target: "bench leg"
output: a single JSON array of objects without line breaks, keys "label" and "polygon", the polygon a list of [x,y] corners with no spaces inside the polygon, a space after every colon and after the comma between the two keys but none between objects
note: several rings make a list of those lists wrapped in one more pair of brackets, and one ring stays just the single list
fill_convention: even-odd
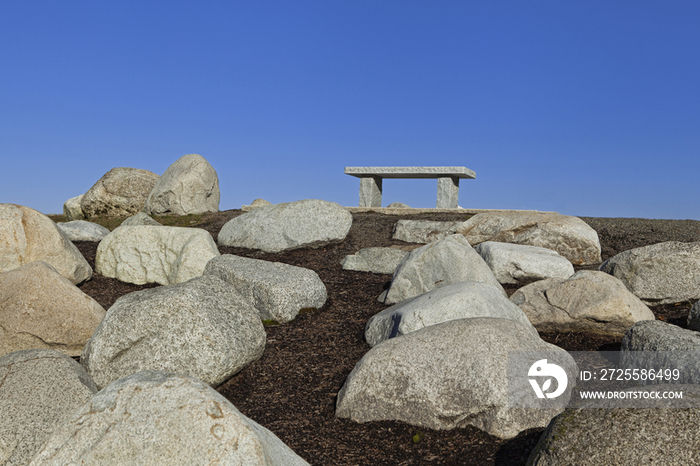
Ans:
[{"label": "bench leg", "polygon": [[371,177],[360,177],[360,192],[359,207],[381,207],[382,197],[382,177]]},{"label": "bench leg", "polygon": [[438,177],[437,184],[437,199],[436,208],[458,208],[459,182],[459,178],[448,176]]}]

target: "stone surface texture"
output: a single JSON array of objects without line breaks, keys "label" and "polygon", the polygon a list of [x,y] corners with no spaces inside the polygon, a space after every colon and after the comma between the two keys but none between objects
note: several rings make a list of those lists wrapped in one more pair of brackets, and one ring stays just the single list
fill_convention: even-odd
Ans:
[{"label": "stone surface texture", "polygon": [[687,328],[693,330],[700,331],[700,301],[697,301],[692,307],[689,313],[687,320]]},{"label": "stone surface texture", "polygon": [[73,356],[79,356],[84,346],[104,316],[106,311],[94,300],[61,275],[51,266],[44,262],[36,261],[0,274],[0,355],[22,350],[37,348],[51,349]]},{"label": "stone surface texture", "polygon": [[69,222],[61,222],[57,223],[60,230],[72,241],[101,241],[104,237],[110,233],[110,230],[98,224],[83,220],[74,220]]},{"label": "stone surface texture", "polygon": [[488,266],[462,235],[452,235],[442,239],[413,250],[397,268],[394,274],[390,287],[386,293],[380,296],[380,300],[386,304],[392,304],[453,283],[465,281],[474,281],[492,284],[501,290],[505,297],[505,292],[500,284],[496,279]]},{"label": "stone surface texture", "polygon": [[502,291],[490,284],[478,282],[459,282],[421,294],[414,298],[405,300],[384,310],[370,318],[365,328],[365,340],[371,347],[387,339],[401,336],[428,326],[452,320],[476,317],[490,317],[516,320],[530,327],[536,335],[536,331],[522,310],[503,295]]},{"label": "stone surface texture", "polygon": [[396,222],[393,234],[393,239],[413,243],[418,243],[425,244],[439,240],[455,233],[457,229],[463,222],[457,221],[454,222],[446,221],[410,220],[402,219]]},{"label": "stone surface texture", "polygon": [[387,208],[409,208],[411,207],[406,204],[401,202],[394,202],[387,205]]},{"label": "stone surface texture", "polygon": [[262,320],[274,320],[281,323],[292,321],[302,309],[313,310],[319,309],[325,304],[327,297],[326,287],[317,274],[312,270],[281,263],[248,258],[227,254],[213,258],[208,262],[203,273],[218,277],[233,287],[239,296],[257,310]]},{"label": "stone surface texture", "polygon": [[341,261],[341,265],[344,270],[350,270],[376,273],[379,274],[393,274],[396,268],[408,254],[408,252],[393,248],[379,247],[371,247],[359,250],[357,253],[347,256]]},{"label": "stone surface texture", "polygon": [[258,313],[254,308],[240,299],[231,286],[214,276],[203,276],[181,284],[154,288],[128,294],[118,299],[110,309],[86,345],[81,356],[81,363],[92,377],[97,386],[101,388],[116,380],[141,370],[160,370],[190,375],[216,387],[260,357],[264,350],[266,335]]},{"label": "stone surface texture", "polygon": [[479,213],[465,222],[458,228],[457,233],[463,234],[472,246],[487,241],[493,241],[528,245],[548,248],[554,250],[576,265],[587,265],[601,263],[601,249],[597,232],[582,220],[576,217],[562,215],[557,213],[511,211],[513,212],[491,212]]},{"label": "stone surface texture", "polygon": [[83,220],[85,217],[82,211],[81,205],[80,205],[83,195],[80,195],[66,200],[63,206],[63,213],[67,221],[79,220]]},{"label": "stone surface texture", "polygon": [[178,215],[199,214],[219,211],[220,196],[218,175],[215,170],[203,156],[196,154],[189,154],[183,156],[168,167],[150,192],[144,206],[144,212],[151,215],[170,214]]},{"label": "stone surface texture", "polygon": [[532,283],[517,290],[511,297],[511,301],[521,308],[538,331],[545,332],[588,332],[606,335],[622,336],[636,322],[644,320],[654,320],[655,316],[645,304],[627,290],[619,280],[599,271],[581,270],[567,279],[547,279]]},{"label": "stone surface texture", "polygon": [[[700,409],[628,408],[586,408],[568,409],[553,419],[543,434],[527,462],[527,466],[589,466],[612,465],[688,465],[700,463],[700,428]],[[697,386],[683,385],[666,385],[649,388],[654,391],[660,390],[683,391],[685,396],[700,398],[700,390]],[[645,388],[634,388],[635,392]]]},{"label": "stone surface texture", "polygon": [[540,339],[527,324],[508,319],[480,318],[454,320],[427,327],[400,337],[388,339],[372,348],[356,365],[338,394],[335,416],[361,422],[392,420],[433,429],[455,429],[470,425],[501,438],[512,438],[525,429],[545,426],[560,410],[546,409],[508,408],[507,368],[509,351],[541,351],[556,352],[568,360],[572,357],[563,350]]},{"label": "stone surface texture", "polygon": [[700,242],[690,243],[683,243],[673,241],[654,244],[625,251],[609,259],[601,265],[600,270],[610,274],[621,280],[630,291],[647,303],[653,305],[680,302],[700,299]]},{"label": "stone surface texture", "polygon": [[218,245],[257,249],[267,252],[278,252],[305,247],[318,247],[344,240],[352,224],[352,215],[348,210],[338,204],[320,200],[309,199],[295,202],[277,204],[258,208],[230,220],[223,227],[218,236]]},{"label": "stone surface texture", "polygon": [[0,358],[0,438],[0,463],[4,466],[26,466],[34,454],[56,429],[97,392],[96,386],[78,363],[68,356],[51,350],[34,349],[12,353]]},{"label": "stone surface texture", "polygon": [[559,278],[566,279],[574,274],[574,268],[571,262],[553,250],[540,247],[516,244],[487,241],[473,247],[489,266],[500,283],[509,284],[526,285],[533,282],[549,278]]},{"label": "stone surface texture", "polygon": [[195,228],[138,225],[136,226],[120,226],[102,240],[97,249],[95,262],[97,273],[129,283],[139,284],[154,283],[165,285],[180,283],[202,275],[207,262],[220,254],[214,240],[206,230]]},{"label": "stone surface texture", "polygon": [[67,422],[55,431],[32,460],[31,465],[106,464],[125,466],[150,464],[167,465],[185,465],[302,466],[308,464],[297,455],[270,431],[243,415],[224,397],[200,381],[183,375],[152,371],[143,371],[112,383],[93,397],[71,416]]},{"label": "stone surface texture", "polygon": [[91,278],[93,271],[81,253],[52,220],[45,215],[31,208],[12,204],[0,204],[0,272],[8,271],[34,261],[43,261],[49,263],[63,276],[75,284],[79,284]]},{"label": "stone surface texture", "polygon": [[124,220],[119,226],[134,226],[143,225],[162,226],[162,224],[158,222],[145,213],[144,212],[140,212]]},{"label": "stone surface texture", "polygon": [[100,178],[83,196],[81,200],[81,208],[87,220],[96,216],[123,217],[132,215],[142,211],[149,194],[159,179],[158,175],[147,170],[125,167],[118,167],[112,169]]},{"label": "stone surface texture", "polygon": [[454,209],[458,208],[459,184],[460,177],[446,176],[442,176],[437,178],[437,195],[436,208],[440,209],[441,208]]}]

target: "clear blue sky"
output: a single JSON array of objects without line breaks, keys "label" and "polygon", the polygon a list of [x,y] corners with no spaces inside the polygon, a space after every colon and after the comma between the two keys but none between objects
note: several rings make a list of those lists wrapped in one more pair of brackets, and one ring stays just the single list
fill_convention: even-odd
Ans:
[{"label": "clear blue sky", "polygon": [[[700,219],[700,1],[313,1],[34,1],[0,1],[0,201],[26,205],[46,213],[60,213],[65,199],[84,193],[109,169],[120,166],[143,168],[160,174],[182,154],[200,153],[216,168],[221,184],[221,210],[237,208],[260,197],[275,203],[315,197],[350,206],[358,205],[359,180],[343,174],[344,166],[458,165],[475,170],[478,179],[461,182],[460,205],[466,208],[501,208],[551,210],[570,215]],[[398,200],[415,207],[435,207],[435,180],[384,180],[384,205]]]}]

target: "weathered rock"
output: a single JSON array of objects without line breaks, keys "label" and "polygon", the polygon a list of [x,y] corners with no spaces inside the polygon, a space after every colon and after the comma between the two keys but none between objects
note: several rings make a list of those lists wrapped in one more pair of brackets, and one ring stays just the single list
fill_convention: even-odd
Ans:
[{"label": "weathered rock", "polygon": [[136,226],[143,225],[162,226],[162,224],[158,222],[145,213],[144,212],[140,212],[124,220],[119,226]]},{"label": "weathered rock", "polygon": [[[661,321],[644,321],[636,324],[627,331],[622,340],[620,361],[621,367],[645,369],[671,369],[679,369],[679,378],[673,383],[681,383],[700,384],[700,359],[698,355],[700,351],[700,333]],[[640,384],[653,383],[655,381],[640,381]]]},{"label": "weathered rock", "polygon": [[105,314],[105,310],[94,300],[61,275],[51,266],[45,262],[37,261],[0,274],[0,356],[11,352],[35,348],[53,349],[71,356],[78,356]]},{"label": "weathered rock", "polygon": [[215,387],[260,357],[264,350],[266,335],[258,313],[254,308],[240,299],[231,286],[214,276],[204,276],[181,284],[144,290],[124,295],[115,302],[86,345],[81,356],[81,362],[100,389],[115,380],[141,370],[160,370],[191,375]]},{"label": "weathered rock", "polygon": [[225,465],[300,466],[307,464],[271,432],[240,413],[227,399],[200,381],[183,375],[151,371],[143,371],[114,382],[93,397],[71,416],[65,424],[55,431],[32,460],[31,466],[78,464],[111,464],[123,466],[150,464],[195,465],[221,464]]},{"label": "weathered rock", "polygon": [[60,230],[72,241],[101,241],[104,237],[110,233],[110,230],[98,224],[83,220],[74,220],[69,222],[61,222],[57,223]]},{"label": "weathered rock", "polygon": [[548,278],[560,278],[565,279],[574,274],[574,268],[571,262],[553,250],[534,246],[486,241],[478,245],[474,248],[489,266],[500,283],[524,285]]},{"label": "weathered rock", "polygon": [[82,199],[83,195],[80,195],[69,199],[64,203],[63,208],[63,213],[67,221],[79,220],[83,220],[85,217],[82,211],[80,203]]},{"label": "weathered rock", "polygon": [[118,167],[112,169],[100,178],[83,196],[81,200],[81,209],[87,219],[97,216],[117,217],[133,215],[142,210],[149,194],[159,179],[158,175],[146,170],[124,167]]},{"label": "weathered rock", "polygon": [[258,198],[253,201],[250,205],[242,205],[241,210],[245,211],[249,211],[259,207],[268,206],[273,204],[263,199]]},{"label": "weathered rock", "polygon": [[365,339],[369,345],[373,346],[389,338],[401,336],[428,326],[452,320],[476,317],[490,317],[516,320],[530,327],[535,334],[537,333],[522,310],[503,295],[502,291],[490,284],[478,282],[459,282],[421,294],[413,299],[407,299],[384,310],[370,318],[365,328]]},{"label": "weathered rock", "polygon": [[0,358],[0,449],[0,463],[4,466],[25,466],[45,440],[81,406],[97,392],[95,385],[79,364],[70,357],[54,351],[41,349],[32,349],[8,354]]},{"label": "weathered rock", "polygon": [[561,409],[508,408],[508,351],[538,351],[555,352],[575,367],[573,360],[564,350],[543,341],[533,332],[531,326],[509,319],[487,318],[478,317],[450,321],[424,328],[400,337],[386,340],[372,348],[356,365],[338,394],[336,416],[362,422],[393,420],[433,429],[452,429],[471,425],[500,438],[509,438],[528,428],[544,427]]},{"label": "weathered rock", "polygon": [[[530,466],[575,466],[624,465],[687,465],[700,463],[700,409],[628,408],[584,408],[568,409],[553,419],[545,431],[527,463]],[[630,390],[661,390],[684,391],[684,396],[700,398],[700,388],[690,385],[658,385],[650,388],[634,388]]]},{"label": "weathered rock", "polygon": [[388,205],[387,208],[409,208],[411,207],[406,204],[401,202],[393,202]]},{"label": "weathered rock", "polygon": [[462,235],[453,235],[428,244],[412,251],[396,269],[389,290],[378,299],[386,304],[392,304],[456,282],[471,281],[489,283],[500,289],[505,297],[505,292],[500,284],[496,279],[488,266]]},{"label": "weathered rock", "polygon": [[687,320],[687,328],[693,330],[700,331],[700,301],[697,301],[692,307],[689,313]]},{"label": "weathered rock", "polygon": [[207,262],[220,254],[214,240],[206,230],[195,228],[138,225],[136,226],[120,226],[102,240],[97,249],[95,262],[97,273],[125,282],[137,284],[154,283],[165,285],[180,283],[202,275]]},{"label": "weathered rock", "polygon": [[457,229],[463,222],[457,221],[438,221],[416,220],[407,220],[403,219],[397,221],[394,228],[393,239],[413,243],[417,243],[426,244],[438,240],[455,233]]},{"label": "weathered rock", "polygon": [[243,299],[257,310],[262,320],[274,320],[281,323],[292,321],[302,309],[317,309],[323,306],[327,298],[326,287],[316,273],[312,270],[281,263],[248,258],[228,254],[212,258],[206,265],[203,275],[213,275],[229,283]]},{"label": "weathered rock", "polygon": [[511,301],[521,308],[538,331],[545,332],[588,332],[607,335],[621,336],[638,321],[655,319],[654,315],[645,304],[627,290],[620,281],[609,275],[597,271],[581,270],[567,279],[545,279],[518,289],[511,297]]},{"label": "weathered rock", "polygon": [[487,241],[493,241],[528,245],[548,248],[556,251],[574,264],[579,265],[595,264],[601,262],[601,249],[597,233],[581,219],[556,213],[532,212],[487,212],[478,214],[466,221],[457,229],[457,233],[463,234],[472,246]]},{"label": "weathered rock", "polygon": [[408,252],[393,248],[379,247],[372,247],[361,249],[356,254],[346,256],[341,262],[343,270],[349,270],[369,272],[381,274],[393,274],[396,268],[408,254]]},{"label": "weathered rock", "polygon": [[197,214],[219,211],[220,192],[217,173],[205,158],[197,154],[189,154],[183,156],[169,166],[150,192],[144,206],[144,212],[151,215],[168,214],[180,215]]},{"label": "weathered rock", "polygon": [[93,271],[81,253],[51,219],[36,210],[27,207],[10,204],[0,204],[0,272],[8,271],[34,261],[43,261],[48,263],[52,266],[63,276],[75,284],[79,284],[91,278]]},{"label": "weathered rock", "polygon": [[258,249],[267,252],[278,252],[305,247],[317,247],[343,241],[352,225],[352,216],[348,210],[336,203],[312,199],[260,207],[230,220],[223,227],[218,236],[218,245]]},{"label": "weathered rock", "polygon": [[611,258],[601,265],[600,270],[609,273],[622,281],[629,290],[645,302],[651,305],[672,303],[700,299],[700,242],[690,243],[684,243],[672,241],[637,248],[625,251]]}]

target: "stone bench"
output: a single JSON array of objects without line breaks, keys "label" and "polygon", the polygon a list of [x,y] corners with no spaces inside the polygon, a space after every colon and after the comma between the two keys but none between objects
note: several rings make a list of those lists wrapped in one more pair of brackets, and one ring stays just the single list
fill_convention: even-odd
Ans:
[{"label": "stone bench", "polygon": [[381,207],[382,189],[382,179],[387,178],[410,178],[414,179],[431,178],[437,178],[437,199],[436,208],[458,208],[459,179],[463,178],[475,179],[475,172],[465,167],[345,167],[345,174],[360,178],[360,207]]}]

